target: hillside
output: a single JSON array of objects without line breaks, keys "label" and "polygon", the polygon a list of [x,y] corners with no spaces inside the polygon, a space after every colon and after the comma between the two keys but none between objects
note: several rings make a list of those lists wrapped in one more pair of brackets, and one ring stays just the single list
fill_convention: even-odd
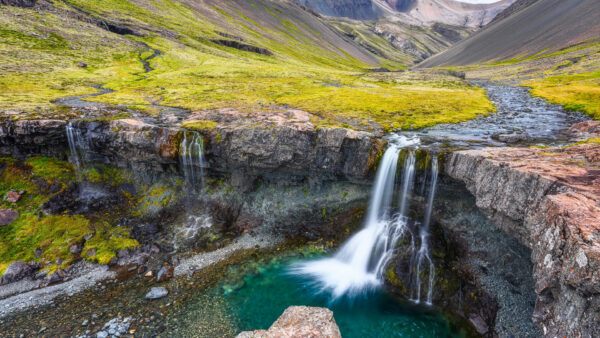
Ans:
[{"label": "hillside", "polygon": [[[384,37],[375,34],[369,37],[369,45],[356,41],[327,20],[290,1],[219,1],[163,0],[150,2],[142,0],[121,1],[113,0],[94,1],[78,0],[52,2],[40,0],[32,9],[0,5],[0,73],[0,111],[4,111],[3,118],[76,117],[79,113],[63,105],[61,98],[98,93],[85,99],[115,106],[124,111],[120,116],[128,116],[127,108],[150,114],[160,114],[160,106],[195,110],[226,108],[269,109],[284,106],[302,109],[319,116],[318,124],[351,126],[358,129],[380,129],[406,128],[460,120],[486,113],[492,109],[483,91],[472,87],[459,79],[435,75],[391,73],[371,74],[372,68],[405,69],[418,58],[393,47]],[[440,93],[454,93],[440,100]],[[99,85],[106,89],[98,92]]]},{"label": "hillside", "polygon": [[[501,20],[494,22],[469,38],[458,43],[448,50],[423,62],[419,67],[469,65],[490,62],[498,62],[513,59],[521,59],[538,54],[549,54],[581,42],[600,36],[600,7],[596,0],[540,0],[515,12]],[[511,12],[515,9],[509,8]]]},{"label": "hillside", "polygon": [[479,28],[491,21],[495,16],[514,2],[516,0],[503,0],[489,4],[474,4],[451,0],[322,0],[294,0],[299,3],[327,16],[344,17],[361,20],[376,20],[386,17],[394,17],[407,23],[430,25],[434,23],[440,23],[464,27]]}]

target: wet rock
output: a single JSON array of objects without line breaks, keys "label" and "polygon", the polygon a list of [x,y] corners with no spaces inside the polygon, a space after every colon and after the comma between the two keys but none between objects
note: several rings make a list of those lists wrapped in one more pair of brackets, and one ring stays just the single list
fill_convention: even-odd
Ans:
[{"label": "wet rock", "polygon": [[104,332],[111,336],[122,336],[127,334],[132,321],[131,317],[122,318],[118,317],[112,319],[108,322],[103,325],[101,332]]},{"label": "wet rock", "polygon": [[157,281],[160,282],[166,281],[172,278],[174,273],[174,269],[173,266],[167,265],[161,267],[157,274]]},{"label": "wet rock", "polygon": [[329,309],[323,308],[300,306],[289,306],[272,326],[268,330],[248,331],[240,333],[237,337],[240,338],[263,337],[273,338],[280,337],[318,337],[341,338],[341,334],[333,316],[333,312]]},{"label": "wet rock", "polygon": [[167,296],[168,292],[166,288],[162,287],[154,287],[146,294],[145,299],[151,300],[163,298]]},{"label": "wet rock", "polygon": [[479,334],[484,335],[488,334],[489,328],[487,324],[480,316],[476,315],[473,316],[469,318],[469,320],[473,325]]},{"label": "wet rock", "polygon": [[15,210],[11,209],[0,209],[0,226],[3,226],[7,225],[11,223],[19,217],[19,212]]},{"label": "wet rock", "polygon": [[503,133],[496,133],[491,136],[491,138],[497,141],[506,143],[508,144],[512,144],[520,142],[525,142],[529,140],[529,138],[527,135],[518,133],[513,133],[509,134]]},{"label": "wet rock", "polygon": [[5,196],[5,200],[11,203],[15,203],[19,201],[21,197],[24,193],[24,191],[18,191],[20,192],[13,191],[9,191]]},{"label": "wet rock", "polygon": [[34,270],[31,266],[21,261],[17,261],[9,265],[0,279],[0,284],[6,284],[18,281],[32,274]]}]

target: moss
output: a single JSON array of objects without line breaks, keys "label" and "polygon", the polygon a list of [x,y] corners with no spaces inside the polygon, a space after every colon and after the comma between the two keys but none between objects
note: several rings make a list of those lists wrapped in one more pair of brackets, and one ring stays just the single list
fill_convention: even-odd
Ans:
[{"label": "moss", "polygon": [[130,249],[139,247],[139,243],[135,240],[130,238],[130,234],[126,228],[120,227],[115,228],[105,222],[96,225],[94,236],[86,242],[82,254],[83,256],[92,261],[102,264],[108,264],[116,255],[121,249]]},{"label": "moss", "polygon": [[531,94],[545,99],[552,103],[563,105],[565,109],[572,111],[580,111],[585,113],[595,119],[600,121],[600,71],[594,71],[568,75],[557,75],[526,82],[523,85],[531,87]]},{"label": "moss", "polygon": [[131,175],[117,168],[111,166],[105,165],[96,165],[92,168],[86,169],[82,172],[83,178],[93,183],[103,183],[107,184],[111,186],[118,186],[131,181]]},{"label": "moss", "polygon": [[[44,203],[61,192],[76,179],[73,167],[67,162],[45,157],[33,157],[24,162],[8,158],[0,159],[5,166],[0,177],[0,193],[3,197],[10,190],[22,190],[26,192],[17,203],[11,203],[0,199],[0,208],[12,208],[20,213],[19,217],[10,224],[0,228],[0,270],[4,270],[9,264],[17,260],[28,262],[36,261],[45,266],[44,271],[51,272],[68,267],[78,256],[70,253],[70,246],[77,243],[83,244],[85,250],[89,243],[85,241],[85,237],[93,235],[95,239],[90,243],[101,249],[102,258],[113,255],[120,249],[134,245],[125,229],[116,230],[109,223],[97,220],[93,222],[83,215],[41,215],[40,210]],[[99,178],[114,177],[113,181],[119,181],[119,175],[115,174],[113,169],[106,169],[89,176]],[[48,188],[48,184],[60,187],[58,191]],[[102,235],[107,233],[119,233],[114,236]],[[35,250],[41,250],[41,255],[36,256]]]},{"label": "moss", "polygon": [[589,139],[577,142],[573,144],[573,146],[585,144],[600,144],[600,138],[589,138]]},{"label": "moss", "polygon": [[187,122],[182,124],[182,127],[194,130],[201,131],[211,130],[215,128],[218,124],[218,123],[214,121],[200,120],[195,120],[197,121]]},{"label": "moss", "polygon": [[55,183],[61,183],[64,187],[75,180],[75,172],[73,167],[70,163],[52,158],[44,157],[32,157],[25,162],[25,164],[31,167],[32,173],[34,176],[47,181],[52,184]]}]

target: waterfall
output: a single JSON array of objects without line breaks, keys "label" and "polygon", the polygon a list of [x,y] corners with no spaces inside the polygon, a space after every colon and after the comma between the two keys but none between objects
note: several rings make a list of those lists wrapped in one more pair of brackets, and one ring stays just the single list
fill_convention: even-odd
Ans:
[{"label": "waterfall", "polygon": [[427,208],[425,214],[424,220],[420,227],[419,235],[420,239],[420,249],[415,253],[413,248],[413,263],[417,262],[415,265],[411,264],[411,276],[414,280],[413,295],[412,301],[416,303],[421,303],[421,290],[423,282],[421,280],[421,274],[424,270],[424,265],[427,265],[428,273],[428,277],[427,294],[425,302],[429,305],[432,305],[433,288],[435,273],[435,267],[430,255],[429,240],[429,230],[438,177],[438,162],[437,157],[434,157],[431,162],[430,184],[427,201]]},{"label": "waterfall", "polygon": [[183,133],[183,140],[180,146],[180,157],[186,181],[190,184],[193,190],[197,189],[198,185],[202,186],[204,182],[204,169],[205,165],[204,158],[204,143],[202,135],[196,132],[186,132]]},{"label": "waterfall", "polygon": [[[295,264],[290,268],[293,274],[308,277],[311,284],[321,292],[330,294],[333,301],[343,296],[357,297],[383,285],[385,269],[397,248],[398,241],[403,238],[409,239],[411,257],[409,283],[412,301],[421,303],[421,298],[426,298],[425,303],[431,306],[435,273],[434,265],[430,255],[429,240],[429,230],[437,180],[438,167],[437,158],[433,156],[429,178],[429,186],[426,211],[423,222],[414,222],[414,226],[410,226],[408,214],[411,199],[415,189],[416,163],[416,150],[410,149],[419,143],[418,139],[397,136],[384,154],[378,168],[364,228],[348,240],[333,257]],[[423,286],[420,274],[426,270],[429,272],[427,286]],[[397,167],[401,152],[406,153],[401,171]],[[422,290],[426,290],[426,297],[421,297]],[[396,179],[400,171],[401,176]]]},{"label": "waterfall", "polygon": [[69,161],[75,165],[79,171],[82,166],[86,161],[86,151],[88,148],[88,144],[87,140],[83,136],[80,129],[75,128],[72,124],[70,121],[66,127],[66,131],[70,152],[70,156]]}]

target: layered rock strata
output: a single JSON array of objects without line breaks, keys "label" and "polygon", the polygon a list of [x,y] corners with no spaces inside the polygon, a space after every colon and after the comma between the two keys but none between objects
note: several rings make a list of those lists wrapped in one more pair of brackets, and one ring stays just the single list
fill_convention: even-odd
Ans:
[{"label": "layered rock strata", "polygon": [[584,144],[565,148],[492,148],[451,153],[445,163],[446,174],[453,178],[464,182],[469,191],[475,196],[477,205],[497,226],[532,249],[533,273],[537,298],[533,319],[546,336],[574,336],[591,337],[600,335],[600,144]]}]

